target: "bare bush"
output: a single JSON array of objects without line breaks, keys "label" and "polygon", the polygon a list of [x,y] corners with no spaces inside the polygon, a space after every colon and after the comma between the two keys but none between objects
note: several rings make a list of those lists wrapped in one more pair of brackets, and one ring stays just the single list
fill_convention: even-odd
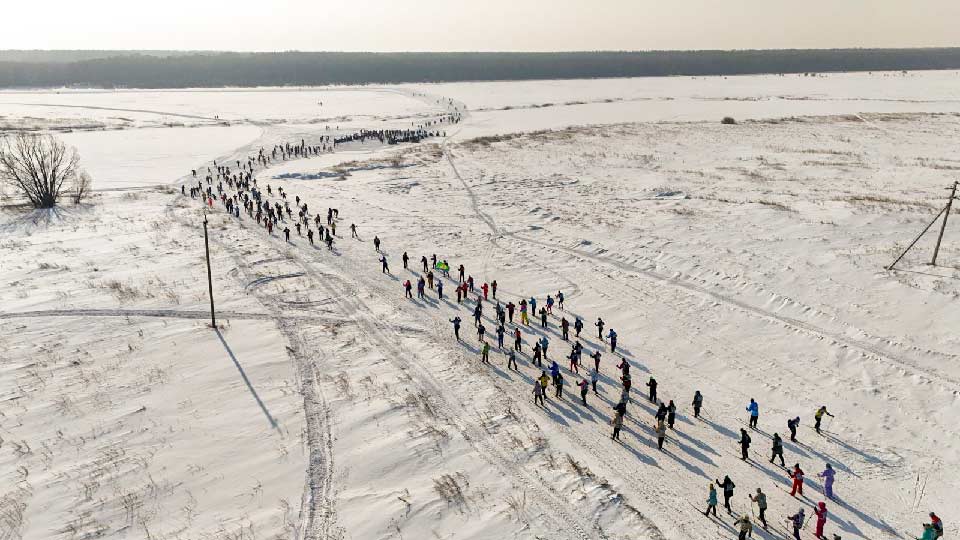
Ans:
[{"label": "bare bush", "polygon": [[79,204],[88,197],[92,188],[93,181],[91,176],[86,172],[82,170],[77,176],[73,186],[72,199],[73,197],[74,204]]},{"label": "bare bush", "polygon": [[79,156],[75,149],[66,147],[63,142],[50,135],[44,135],[32,133],[21,133],[0,139],[0,181],[11,186],[15,192],[27,198],[35,208],[51,208],[56,205],[62,193],[82,182],[84,194],[88,193],[91,183],[88,175],[81,170],[79,164]]}]

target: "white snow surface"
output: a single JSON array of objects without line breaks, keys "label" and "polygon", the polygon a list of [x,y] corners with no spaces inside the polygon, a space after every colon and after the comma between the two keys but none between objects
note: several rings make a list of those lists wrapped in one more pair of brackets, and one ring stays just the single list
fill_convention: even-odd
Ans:
[{"label": "white snow surface", "polygon": [[[79,151],[99,190],[88,204],[34,212],[8,204],[0,214],[0,507],[0,538],[438,538],[735,539],[734,517],[704,518],[707,484],[728,474],[737,485],[733,510],[754,517],[747,495],[760,487],[768,495],[770,531],[754,530],[755,538],[786,538],[785,516],[824,500],[817,474],[830,462],[837,471],[836,501],[828,501],[827,537],[880,539],[917,537],[930,510],[945,520],[948,536],[957,534],[958,451],[960,242],[949,224],[937,266],[929,266],[936,229],[891,271],[884,269],[938,212],[960,167],[960,73],[928,72],[773,76],[435,84],[307,89],[0,93],[0,120],[8,126],[60,130],[80,121],[89,131],[60,134]],[[360,129],[400,128],[467,108],[461,124],[436,126],[448,134],[413,146],[348,145],[331,154],[279,162],[257,171],[257,182],[309,202],[311,215],[339,209],[335,250],[311,246],[293,230],[290,243],[245,216],[230,218],[218,203],[207,212],[218,329],[209,328],[202,205],[179,191],[194,184],[189,171],[253,156],[259,148]],[[465,267],[478,284],[497,280],[503,302],[565,292],[565,310],[555,309],[547,328],[527,326],[516,372],[496,345],[491,301],[484,310],[492,364],[483,365],[469,307],[456,304],[452,281],[443,278],[445,298],[403,299],[402,281],[419,277],[420,257],[433,255]],[[603,350],[599,391],[581,405],[575,384],[593,362],[573,374],[556,325],[580,315],[587,326],[580,339],[587,353]],[[566,379],[564,397],[533,405],[530,347],[544,333]],[[786,420],[800,415],[799,443],[784,442],[787,465],[799,463],[807,474],[806,498],[790,498],[787,471],[768,462],[771,434],[787,435]],[[675,400],[679,416],[660,453],[644,384],[654,375],[661,399]],[[617,362],[629,361],[634,387],[620,442],[610,441],[612,406],[620,397]],[[749,462],[740,461],[738,442],[750,397],[761,404]],[[617,355],[596,336],[598,315],[620,335]],[[812,431],[813,411],[823,404],[833,413],[822,436]],[[383,274],[371,241],[379,236],[393,274]],[[694,420],[690,404],[695,389],[705,395],[704,418]],[[175,114],[199,117],[176,127],[160,127]],[[462,343],[454,340],[449,319],[463,318]],[[115,108],[129,110],[132,122],[111,120]],[[335,121],[314,110],[321,99]]]}]

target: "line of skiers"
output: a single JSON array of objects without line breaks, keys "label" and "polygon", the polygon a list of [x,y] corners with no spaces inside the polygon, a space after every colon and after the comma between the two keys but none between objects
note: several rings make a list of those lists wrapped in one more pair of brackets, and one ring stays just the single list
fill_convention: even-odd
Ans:
[{"label": "line of skiers", "polygon": [[[246,162],[236,161],[237,169],[214,162],[215,172],[208,167],[207,186],[200,182],[189,190],[191,197],[201,196],[210,207],[214,205],[213,184],[215,179],[220,202],[231,216],[239,217],[240,206],[272,235],[274,228],[294,218],[286,193],[281,186],[276,189],[280,201],[268,202],[253,177],[254,162],[267,167],[279,151],[284,160],[289,156],[305,156],[312,152],[322,151],[324,147],[309,146],[302,140],[300,146],[276,145],[268,157],[263,150]],[[513,325],[515,313],[520,313],[513,333],[514,345],[507,353],[507,368],[519,371],[515,355],[522,352],[523,339],[521,328],[530,325],[529,313],[539,314],[541,328],[547,329],[555,307],[563,311],[565,298],[562,291],[548,296],[538,311],[535,296],[503,305],[497,297],[497,280],[477,286],[462,264],[458,268],[459,282],[455,288],[458,304],[467,301],[470,293],[477,293],[473,314],[483,363],[489,363],[490,348],[482,321],[483,301],[496,300],[495,316],[498,347],[503,350],[507,321]],[[647,383],[649,401],[659,405],[652,427],[662,452],[668,428],[674,429],[677,408],[673,400],[657,401],[657,380],[652,375]],[[450,264],[433,254],[429,265],[426,256],[420,257],[423,273],[417,281],[417,298],[424,298],[426,289],[436,289],[439,299],[443,298],[443,282],[433,271],[450,278]],[[622,356],[619,365],[622,388],[620,399],[613,407],[611,439],[619,441],[630,398],[631,381],[629,360]],[[533,386],[534,403],[544,407],[549,385],[554,385],[556,398],[562,399],[565,381],[558,362],[552,361],[549,367],[550,375],[542,369]],[[562,314],[558,325],[563,341],[569,341],[571,325],[575,333],[575,341],[568,356],[570,372],[579,374],[585,349],[579,340],[585,323],[576,315],[572,323]],[[599,348],[588,356],[595,361],[588,377],[581,377],[577,383],[582,404],[586,406],[590,389],[598,396],[601,352]],[[320,213],[313,220],[321,239],[331,248],[339,214],[336,208],[328,208],[324,229]],[[305,229],[310,243],[314,241],[307,203],[296,196],[297,218],[294,224],[298,235]],[[543,368],[549,349],[549,338],[545,335],[534,342],[530,364]],[[604,337],[605,322],[599,316],[594,325],[601,342],[608,341],[612,354],[617,350],[617,333],[611,328]],[[797,463],[788,475],[792,482],[791,496],[803,495],[804,472]],[[834,468],[829,464],[817,476],[823,478],[824,496],[833,501]],[[779,458],[781,466],[785,466],[782,440],[779,433],[773,433],[770,463]],[[766,528],[766,495],[759,489],[749,499],[758,506],[760,523]],[[931,512],[932,523],[925,525],[923,540],[942,536],[942,522]],[[827,514],[825,502],[820,502],[814,510],[817,519],[816,536],[821,539]],[[757,429],[760,413],[759,404],[752,398],[747,406],[749,428]],[[735,486],[727,475],[717,486],[723,488],[725,508],[731,513],[730,501]],[[746,429],[740,429],[741,459],[748,460],[751,439]],[[814,413],[814,430],[821,434],[823,417],[834,417],[824,405]],[[793,523],[794,537],[799,539],[799,531],[805,522],[803,508],[787,520]],[[379,236],[372,240],[384,273],[390,273],[386,255],[382,251]],[[740,526],[740,539],[752,532],[752,524],[744,514],[734,523]],[[691,402],[695,418],[700,418],[704,397],[698,389]],[[716,492],[711,482],[705,514],[716,513]],[[787,421],[791,441],[795,442],[801,418],[795,417]],[[460,340],[461,318],[457,316],[451,319],[456,339]],[[406,297],[413,298],[410,279],[403,283]],[[408,269],[409,255],[404,251],[402,258],[404,268]],[[285,226],[283,230],[286,241],[290,241],[290,228]],[[355,224],[351,224],[351,236],[359,239]],[[236,192],[228,196],[223,184]],[[273,195],[273,188],[266,184],[267,195]]]}]

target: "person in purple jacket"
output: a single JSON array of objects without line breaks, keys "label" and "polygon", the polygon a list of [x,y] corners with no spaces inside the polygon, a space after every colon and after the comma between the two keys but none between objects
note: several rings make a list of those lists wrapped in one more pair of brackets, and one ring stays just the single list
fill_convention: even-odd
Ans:
[{"label": "person in purple jacket", "polygon": [[835,471],[828,462],[824,471],[818,474],[818,477],[823,478],[824,482],[823,486],[824,494],[828,499],[833,500],[833,486],[835,474]]}]

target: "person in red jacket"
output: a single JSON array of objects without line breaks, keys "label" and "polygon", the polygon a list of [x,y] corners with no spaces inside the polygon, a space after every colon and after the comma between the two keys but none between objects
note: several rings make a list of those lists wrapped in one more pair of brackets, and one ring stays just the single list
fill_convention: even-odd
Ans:
[{"label": "person in red jacket", "polygon": [[791,496],[795,496],[798,491],[800,495],[803,496],[803,482],[804,474],[799,465],[800,464],[795,464],[794,470],[787,474],[793,479],[791,492]]},{"label": "person in red jacket", "polygon": [[489,287],[487,283],[484,283],[481,287],[483,294],[484,300],[488,300],[488,295]]},{"label": "person in red jacket", "polygon": [[824,501],[819,502],[817,507],[814,511],[817,518],[815,537],[823,539],[823,529],[826,522],[827,514],[827,509]]}]

